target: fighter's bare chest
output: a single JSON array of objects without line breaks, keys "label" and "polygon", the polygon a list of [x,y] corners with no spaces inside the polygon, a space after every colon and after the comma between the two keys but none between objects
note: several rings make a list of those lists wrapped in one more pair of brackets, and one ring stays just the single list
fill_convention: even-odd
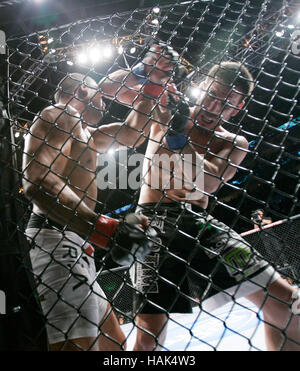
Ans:
[{"label": "fighter's bare chest", "polygon": [[218,133],[206,134],[202,134],[196,131],[192,131],[190,135],[190,142],[198,153],[201,154],[208,156],[218,153],[221,149],[228,145],[228,138],[224,135],[219,135]]},{"label": "fighter's bare chest", "polygon": [[[231,139],[227,133],[223,132],[210,132],[191,128],[193,127],[188,127],[187,130],[189,139],[189,143],[193,145],[194,149],[200,154],[206,155],[207,158],[211,154],[215,154],[217,153],[226,146],[228,146]],[[163,153],[172,154],[172,152],[165,145],[161,145],[165,136],[165,134],[160,130],[159,125],[153,125],[153,126],[150,144],[149,143],[150,152],[159,154]]]}]

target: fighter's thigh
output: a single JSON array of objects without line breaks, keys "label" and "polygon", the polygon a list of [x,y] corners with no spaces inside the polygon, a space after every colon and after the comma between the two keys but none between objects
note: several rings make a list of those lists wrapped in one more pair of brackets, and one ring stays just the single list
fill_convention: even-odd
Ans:
[{"label": "fighter's thigh", "polygon": [[92,337],[84,337],[80,338],[64,341],[49,345],[50,350],[53,351],[98,351],[99,347],[96,338]]},{"label": "fighter's thigh", "polygon": [[98,340],[99,350],[104,351],[113,350],[117,351],[122,350],[126,350],[126,338],[121,328],[118,320],[110,305],[108,303],[106,312],[99,324],[99,328],[101,329],[101,335]]},{"label": "fighter's thigh", "polygon": [[291,303],[291,299],[292,295],[297,289],[291,286],[287,281],[280,277],[272,283],[267,287],[267,290],[259,290],[248,296],[247,295],[247,299],[263,310],[264,314],[264,318],[272,323],[274,323],[281,327],[284,327],[290,319],[291,313],[290,309]]},{"label": "fighter's thigh", "polygon": [[137,324],[137,340],[141,339],[150,338],[155,341],[155,338],[161,337],[165,337],[167,329],[167,325],[168,319],[167,315],[163,313],[158,314],[142,314],[138,315]]}]

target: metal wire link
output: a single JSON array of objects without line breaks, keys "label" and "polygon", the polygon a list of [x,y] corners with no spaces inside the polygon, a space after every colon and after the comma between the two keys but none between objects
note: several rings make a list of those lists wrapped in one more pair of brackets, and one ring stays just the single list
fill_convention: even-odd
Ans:
[{"label": "metal wire link", "polygon": [[[0,128],[1,152],[4,145],[11,147],[12,164],[1,160],[1,168],[9,168],[14,175],[14,186],[2,185],[1,212],[11,210],[10,201],[18,204],[21,216],[11,215],[7,225],[0,225],[2,234],[13,229],[27,235],[30,245],[26,255],[31,262],[30,273],[35,282],[34,293],[42,309],[50,344],[60,349],[126,350],[129,333],[122,335],[120,330],[109,332],[111,324],[121,324],[121,329],[131,325],[139,332],[152,339],[153,349],[173,350],[165,341],[165,322],[156,334],[152,334],[138,318],[143,313],[161,314],[189,336],[179,350],[210,348],[219,350],[226,335],[224,330],[215,342],[196,330],[196,321],[188,326],[176,321],[175,312],[193,312],[199,322],[204,315],[229,329],[227,318],[213,311],[212,296],[222,305],[232,300],[232,308],[242,309],[240,298],[264,288],[266,295],[259,309],[267,308],[274,295],[269,288],[274,280],[279,278],[273,267],[293,285],[299,285],[299,254],[297,250],[299,216],[299,58],[293,46],[296,25],[294,15],[297,8],[295,1],[238,2],[234,1],[206,2],[192,0],[150,9],[142,9],[84,20],[19,37],[10,36],[7,41],[8,50],[3,64],[8,71],[5,79],[9,134]],[[129,211],[133,212],[138,207],[148,217],[150,225],[158,234],[145,260],[123,267],[117,266],[108,247],[117,244],[115,234],[103,234],[111,243],[101,249],[88,241],[95,228],[82,211],[85,207],[98,215],[108,215],[120,221]],[[183,148],[167,148],[169,127],[178,110],[178,100],[183,101],[190,113],[183,127],[172,133],[183,135],[201,157],[202,163],[197,165],[205,175],[203,189],[195,180],[195,157],[185,162]],[[245,77],[241,68],[235,77],[223,82],[218,75],[228,60],[243,63],[251,73]],[[250,212],[261,208],[272,217],[274,223],[267,228],[255,228]],[[191,169],[190,182],[176,192],[169,187],[180,181],[184,167]],[[289,345],[290,327],[270,321],[272,326],[287,338],[282,347]],[[254,333],[246,336],[237,329],[235,333],[247,339],[247,349],[258,349]],[[145,198],[139,203],[139,196],[147,187],[156,195],[156,203]],[[205,165],[211,160],[223,170],[215,174]],[[168,155],[166,163],[148,149],[154,148]],[[292,312],[298,314],[299,292],[293,296]],[[238,77],[251,92],[249,96],[237,86]],[[200,193],[207,203],[194,202]],[[235,161],[235,153],[242,153],[243,161]],[[13,5],[19,1],[6,1],[0,7]],[[33,151],[26,141],[30,137],[35,146]],[[79,342],[80,338],[94,339],[87,344]],[[71,192],[74,196],[71,204],[65,201]],[[241,101],[233,100],[237,93],[243,96]],[[231,281],[225,289],[221,283],[227,279]],[[29,175],[32,167],[36,167],[36,176]],[[206,189],[208,178],[212,184],[210,191]],[[218,67],[213,74],[209,72],[214,64]],[[48,200],[46,209],[41,200]],[[150,88],[157,93],[149,96]],[[155,301],[158,293],[163,300]],[[250,146],[243,145],[243,137]],[[223,95],[218,95],[217,84]],[[300,345],[292,338],[291,343]]]}]

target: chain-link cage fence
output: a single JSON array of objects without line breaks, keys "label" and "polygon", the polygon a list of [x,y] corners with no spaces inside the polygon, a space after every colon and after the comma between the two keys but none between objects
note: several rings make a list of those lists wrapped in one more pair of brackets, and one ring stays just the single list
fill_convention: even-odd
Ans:
[{"label": "chain-link cage fence", "polygon": [[[273,223],[267,227],[250,230],[241,234],[267,261],[274,265],[283,276],[288,278],[293,282],[299,282],[299,250],[295,249],[299,235],[299,216],[295,216],[290,221],[280,221]],[[120,268],[115,268],[105,271],[100,275],[99,280],[100,285],[103,289],[110,300],[114,300],[114,306],[123,312],[122,321],[127,322],[125,315],[129,315],[133,312],[134,292],[132,281],[128,272],[130,266]],[[191,274],[189,282],[189,288],[190,296],[195,299],[200,296],[196,285],[192,284],[197,278]],[[193,306],[198,305],[194,301]]]},{"label": "chain-link cage fence", "polygon": [[118,313],[117,313],[119,320],[122,324],[130,322],[132,319],[133,308],[134,292],[134,288],[128,272],[129,267],[122,267],[120,268],[113,268],[113,269],[104,271],[100,276],[98,280],[99,283],[108,298],[115,308],[118,308]]},{"label": "chain-link cage fence", "polygon": [[276,222],[266,227],[242,233],[242,236],[259,252],[284,275],[290,278],[292,281],[299,282],[299,271],[300,273],[299,264],[299,249],[294,247],[298,245],[299,231],[299,216],[295,216],[289,220]]},{"label": "chain-link cage fence", "polygon": [[[28,295],[34,299],[35,310],[46,324],[38,326],[33,342],[46,330],[50,349],[76,350],[81,349],[110,350],[125,349],[126,338],[119,324],[131,322],[141,334],[138,346],[147,350],[163,347],[165,322],[174,312],[190,313],[195,305],[201,312],[214,316],[214,309],[230,301],[235,302],[241,297],[263,292],[253,300],[263,314],[269,349],[300,348],[300,336],[295,329],[297,317],[292,315],[290,307],[293,288],[282,281],[272,267],[298,283],[299,277],[297,231],[299,208],[299,16],[300,8],[296,1],[236,1],[232,0],[200,1],[193,0],[94,17],[22,36],[8,36],[6,53],[1,56],[1,105],[1,176],[3,257],[13,252],[18,256],[31,284]],[[251,234],[244,233],[253,228],[252,210],[263,208],[277,225]],[[183,173],[185,154],[191,160],[192,188],[185,183],[176,188],[175,182]],[[137,210],[147,216],[151,226],[135,227],[142,219],[136,218],[133,225],[124,221],[122,217]],[[153,314],[148,325],[140,321],[141,314]],[[278,292],[272,291],[276,282],[280,282]],[[4,286],[3,292],[19,289]],[[161,326],[152,331],[151,322]],[[43,339],[39,346],[46,347]]]}]

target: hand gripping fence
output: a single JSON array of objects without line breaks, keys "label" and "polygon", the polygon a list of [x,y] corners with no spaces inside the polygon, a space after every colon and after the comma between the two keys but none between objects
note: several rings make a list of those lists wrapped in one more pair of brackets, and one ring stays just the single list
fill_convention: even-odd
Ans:
[{"label": "hand gripping fence", "polygon": [[[300,134],[299,85],[300,67],[298,5],[296,1],[196,1],[192,0],[102,16],[77,21],[21,36],[6,35],[6,49],[0,55],[1,78],[0,159],[1,171],[0,278],[1,310],[0,319],[4,329],[0,349],[11,349],[13,342],[8,329],[16,321],[29,325],[13,326],[18,350],[133,350],[177,350],[230,350],[228,338],[236,339],[242,350],[300,350],[299,317],[296,312],[299,280],[299,174]],[[152,314],[150,322],[162,325],[152,334],[141,320],[141,314]],[[247,328],[233,318],[240,313],[253,319]],[[262,221],[253,220],[253,211],[260,209],[264,214]],[[170,338],[177,333],[182,335],[176,344]],[[210,324],[208,332],[203,327],[206,321]]]}]

